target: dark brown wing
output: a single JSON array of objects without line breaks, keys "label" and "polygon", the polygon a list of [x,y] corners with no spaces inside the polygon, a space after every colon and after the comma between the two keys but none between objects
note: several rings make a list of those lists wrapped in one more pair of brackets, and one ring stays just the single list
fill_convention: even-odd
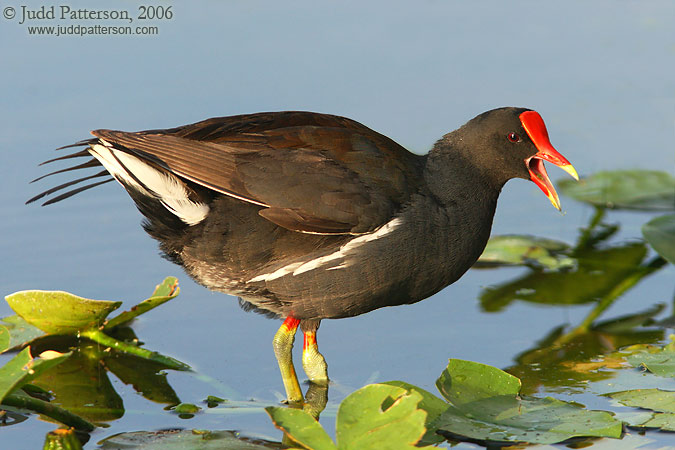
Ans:
[{"label": "dark brown wing", "polygon": [[266,207],[260,211],[261,216],[283,227],[298,231],[320,233],[364,233],[375,229],[388,221],[417,189],[421,179],[421,157],[412,154],[390,139],[352,120],[335,116],[303,112],[257,113],[256,114],[210,119],[186,126],[164,130],[151,130],[133,133],[108,130],[95,130],[92,134],[118,148],[152,162],[183,178],[222,193]]}]

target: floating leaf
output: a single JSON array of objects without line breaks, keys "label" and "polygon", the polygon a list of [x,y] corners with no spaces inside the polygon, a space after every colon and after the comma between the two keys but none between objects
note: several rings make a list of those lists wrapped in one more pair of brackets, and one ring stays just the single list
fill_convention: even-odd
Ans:
[{"label": "floating leaf", "polygon": [[514,442],[523,442],[549,444],[580,436],[609,437],[621,437],[622,424],[608,413],[600,411],[588,411],[577,405],[550,398],[521,397],[517,395],[520,384],[518,379],[495,368],[467,361],[451,360],[447,368],[436,383],[439,389],[452,404],[435,422],[439,432],[451,436],[460,436],[481,441]]},{"label": "floating leaf", "polygon": [[675,413],[675,392],[658,389],[636,389],[605,394],[604,395],[616,400],[622,404],[628,406],[646,409],[650,409],[658,412]]},{"label": "floating leaf", "polygon": [[618,170],[620,171],[600,172],[596,173],[577,182],[570,180],[560,180],[557,184],[563,193],[577,200],[603,207],[648,210],[675,210],[675,178],[666,172],[642,170]]},{"label": "floating leaf", "polygon": [[188,403],[181,403],[177,405],[172,409],[175,413],[180,414],[194,414],[200,411],[201,409],[200,407],[194,404]]},{"label": "floating leaf", "polygon": [[176,297],[180,292],[177,278],[173,277],[167,277],[161,284],[157,285],[151,297],[136,305],[129,310],[123,312],[117,316],[107,321],[103,330],[107,331],[115,327],[126,324],[138,316],[145,313],[154,308]]},{"label": "floating leaf", "polygon": [[330,437],[319,423],[307,412],[302,410],[282,407],[267,407],[265,409],[272,419],[276,427],[280,429],[295,442],[299,443],[305,447],[314,450],[336,450],[337,448]]},{"label": "floating leaf", "polygon": [[141,450],[190,450],[194,449],[205,450],[268,450],[272,447],[258,443],[259,438],[253,443],[237,436],[236,432],[226,431],[184,430],[163,430],[161,431],[141,431],[121,433],[107,438],[98,443],[101,450],[137,449]]},{"label": "floating leaf", "polygon": [[121,302],[95,300],[83,298],[63,291],[46,291],[34,290],[32,291],[20,291],[5,297],[11,308],[28,323],[47,333],[54,334],[76,334],[80,331],[100,326],[108,314],[120,306]]},{"label": "floating leaf", "polygon": [[478,261],[478,265],[528,265],[550,269],[559,269],[565,267],[573,267],[575,263],[573,259],[563,253],[570,249],[566,243],[553,240],[522,235],[501,235],[490,238],[484,251]]},{"label": "floating leaf", "polygon": [[665,259],[675,265],[675,214],[671,215],[666,215],[655,218],[651,220],[642,227],[642,231],[643,235],[649,244]]},{"label": "floating leaf", "polygon": [[626,418],[622,417],[630,426],[636,427],[659,428],[666,431],[675,431],[675,392],[658,389],[636,389],[605,394],[603,395],[610,397],[624,405],[639,408],[646,410],[657,411],[653,413],[645,411]]},{"label": "floating leaf", "polygon": [[425,424],[427,431],[421,440],[419,441],[418,446],[424,446],[442,442],[444,439],[433,431],[430,425],[443,412],[448,408],[448,404],[441,399],[427,391],[414,385],[401,381],[390,381],[381,384],[400,387],[407,390],[416,392],[420,394],[422,398],[417,407],[427,413]]},{"label": "floating leaf", "polygon": [[11,339],[10,336],[10,332],[8,328],[2,325],[0,325],[0,353],[4,352],[5,351],[10,348],[10,343]]},{"label": "floating leaf", "polygon": [[10,341],[7,348],[1,351],[0,352],[13,349],[24,345],[32,341],[37,338],[46,335],[43,331],[26,322],[24,319],[17,315],[10,316],[0,319],[2,326],[8,330],[10,338]]},{"label": "floating leaf", "polygon": [[209,395],[204,401],[207,405],[208,408],[213,408],[223,403],[227,403],[229,401],[220,397]]},{"label": "floating leaf", "polygon": [[664,377],[675,377],[675,351],[668,348],[661,349],[663,350],[650,351],[644,350],[634,354],[630,355],[626,358],[629,363],[635,367],[643,366],[648,370],[656,375]]},{"label": "floating leaf", "polygon": [[410,391],[394,386],[379,384],[366,386],[356,391],[343,400],[339,407],[336,423],[336,440],[340,449],[373,449],[380,448],[403,449],[407,448],[414,449],[416,444],[426,432],[425,425],[426,413],[417,407],[423,396],[414,390]]},{"label": "floating leaf", "polygon": [[636,426],[652,428],[659,428],[665,431],[675,431],[675,414],[671,413],[656,413],[648,420],[638,425],[632,425]]},{"label": "floating leaf", "polygon": [[284,431],[294,441],[311,450],[358,449],[416,449],[415,444],[420,441],[426,430],[424,425],[427,413],[418,407],[424,396],[418,392],[419,388],[409,390],[393,385],[375,384],[365,386],[349,395],[339,406],[336,422],[336,433],[337,447],[316,420],[308,412],[288,408],[270,407],[266,408],[276,426]]},{"label": "floating leaf", "polygon": [[436,382],[436,386],[444,397],[455,406],[501,395],[518,395],[522,384],[519,379],[495,367],[470,361],[451,359],[448,365]]}]

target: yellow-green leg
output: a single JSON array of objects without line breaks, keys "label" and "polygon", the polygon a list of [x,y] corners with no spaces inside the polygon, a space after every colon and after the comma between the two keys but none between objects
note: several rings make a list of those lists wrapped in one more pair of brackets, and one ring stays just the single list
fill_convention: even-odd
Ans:
[{"label": "yellow-green leg", "polygon": [[304,336],[302,360],[304,370],[310,381],[318,385],[328,385],[327,365],[325,359],[322,354],[318,351],[318,347],[316,337],[316,331],[304,331]]},{"label": "yellow-green leg", "polygon": [[287,401],[291,404],[295,403],[300,404],[303,402],[303,397],[293,363],[292,358],[292,349],[296,331],[301,320],[288,317],[281,326],[274,337],[273,344],[274,350],[279,366],[287,397]]},{"label": "yellow-green leg", "polygon": [[304,337],[302,361],[304,370],[310,381],[310,384],[306,394],[306,399],[302,409],[308,412],[318,421],[321,412],[325,409],[328,399],[328,384],[327,365],[324,357],[318,350],[316,338],[316,330],[308,330],[302,325]]}]

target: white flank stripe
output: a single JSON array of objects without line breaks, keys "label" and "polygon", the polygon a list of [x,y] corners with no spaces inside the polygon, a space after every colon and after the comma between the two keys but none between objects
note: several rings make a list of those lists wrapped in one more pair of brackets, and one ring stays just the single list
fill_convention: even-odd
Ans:
[{"label": "white flank stripe", "polygon": [[[266,281],[270,281],[286,275],[290,273],[294,276],[323,266],[333,261],[340,260],[346,257],[349,252],[366,243],[372,241],[379,239],[389,234],[393,231],[403,222],[401,218],[395,218],[373,232],[362,235],[353,239],[342,245],[338,251],[330,254],[304,263],[300,262],[293,263],[276,270],[275,272],[263,274],[250,279],[249,282]],[[348,266],[347,261],[325,270],[331,270],[340,269]]]},{"label": "white flank stripe", "polygon": [[[189,225],[194,225],[202,221],[207,215],[209,211],[209,206],[203,203],[193,201],[189,199],[189,193],[184,183],[178,178],[168,173],[156,169],[138,158],[121,151],[110,148],[108,143],[103,141],[103,145],[94,144],[90,151],[114,177],[127,183],[146,195],[157,198],[167,209]],[[149,190],[142,186],[131,177],[129,172],[142,182]]]},{"label": "white flank stripe", "polygon": [[294,269],[302,265],[302,261],[297,263],[294,263],[283,267],[279,269],[274,272],[260,275],[253,278],[249,280],[249,282],[270,281],[281,277],[294,271]]}]

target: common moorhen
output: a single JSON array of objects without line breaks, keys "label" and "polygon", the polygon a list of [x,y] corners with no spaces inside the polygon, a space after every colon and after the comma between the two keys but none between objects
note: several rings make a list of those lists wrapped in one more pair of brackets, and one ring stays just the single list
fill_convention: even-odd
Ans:
[{"label": "common moorhen", "polygon": [[381,307],[414,303],[428,297],[460,278],[479,257],[488,239],[499,193],[509,178],[532,179],[559,210],[559,199],[542,163],[547,160],[578,178],[573,166],[552,147],[541,115],[529,109],[508,107],[484,112],[457,130],[443,136],[426,156],[413,154],[390,139],[353,120],[332,115],[304,112],[272,112],[216,118],[170,129],[129,132],[102,129],[91,132],[96,137],[61,148],[84,146],[82,150],[46,162],[90,156],[86,162],[48,174],[104,166],[102,171],[52,188],[32,198],[31,202],[81,182],[101,177],[107,178],[52,197],[45,205],[114,179],[125,188],[146,220],[142,226],[157,241],[167,258],[183,267],[194,280],[209,288],[239,296],[242,307],[285,319],[273,341],[288,399],[292,402],[303,401],[290,353],[298,325],[304,333],[303,366],[311,382],[326,383],[327,366],[316,345],[316,332],[322,319],[356,316]]}]

